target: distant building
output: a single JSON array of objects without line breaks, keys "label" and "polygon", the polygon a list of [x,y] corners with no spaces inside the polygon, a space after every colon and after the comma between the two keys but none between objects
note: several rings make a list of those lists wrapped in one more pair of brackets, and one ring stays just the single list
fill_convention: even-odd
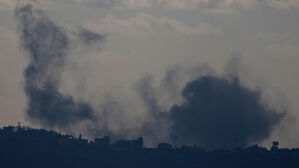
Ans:
[{"label": "distant building", "polygon": [[116,148],[122,150],[128,150],[130,151],[135,150],[139,150],[143,149],[143,138],[141,137],[135,140],[121,140],[117,141],[112,145]]},{"label": "distant building", "polygon": [[87,144],[88,142],[88,140],[87,139],[83,139],[82,136],[82,134],[79,134],[79,136],[77,140],[76,139],[74,140],[78,142],[77,143]]},{"label": "distant building", "polygon": [[182,145],[181,149],[186,150],[192,150],[194,149],[190,146]]},{"label": "distant building", "polygon": [[110,138],[107,136],[106,136],[102,138],[95,138],[94,141],[95,144],[100,145],[106,146],[110,145]]},{"label": "distant building", "polygon": [[168,143],[159,143],[158,145],[158,149],[162,149],[163,150],[168,149],[172,149],[172,145]]},{"label": "distant building", "polygon": [[277,141],[273,141],[272,144],[271,151],[276,151],[280,148],[278,148],[279,142]]}]

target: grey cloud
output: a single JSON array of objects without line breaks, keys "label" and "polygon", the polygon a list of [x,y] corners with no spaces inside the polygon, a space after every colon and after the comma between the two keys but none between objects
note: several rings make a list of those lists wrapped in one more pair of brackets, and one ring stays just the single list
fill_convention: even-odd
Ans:
[{"label": "grey cloud", "polygon": [[101,7],[105,7],[118,6],[122,4],[122,1],[120,0],[96,0],[95,3],[97,6]]}]

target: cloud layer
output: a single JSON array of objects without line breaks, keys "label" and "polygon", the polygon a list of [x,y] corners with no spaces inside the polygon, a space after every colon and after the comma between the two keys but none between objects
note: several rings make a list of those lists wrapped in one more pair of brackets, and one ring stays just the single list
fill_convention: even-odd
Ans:
[{"label": "cloud layer", "polygon": [[0,3],[10,8],[15,7],[17,2],[30,2],[41,7],[46,5],[49,6],[49,5],[65,3],[81,5],[97,6],[101,8],[113,7],[122,8],[142,9],[155,8],[162,8],[174,10],[188,10],[201,9],[206,12],[210,13],[219,14],[231,13],[237,8],[244,8],[242,9],[250,8],[265,4],[269,7],[277,9],[281,9],[286,10],[284,9],[298,8],[299,4],[298,0],[237,0],[55,0],[51,1],[43,0],[0,0]]},{"label": "cloud layer", "polygon": [[143,13],[139,13],[136,17],[132,17],[128,19],[119,19],[114,16],[110,15],[107,16],[103,19],[98,22],[90,21],[86,22],[85,26],[92,30],[96,31],[100,33],[116,33],[121,35],[134,36],[139,35],[143,36],[156,35],[160,33],[171,32],[184,35],[220,35],[223,33],[221,28],[216,28],[211,25],[207,23],[201,23],[196,26],[192,27],[187,25],[180,21],[166,18],[157,18],[149,14]]}]

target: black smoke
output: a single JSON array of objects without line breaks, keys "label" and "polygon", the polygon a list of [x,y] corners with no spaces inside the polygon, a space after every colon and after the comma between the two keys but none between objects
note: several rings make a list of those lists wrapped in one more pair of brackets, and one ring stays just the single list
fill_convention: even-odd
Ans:
[{"label": "black smoke", "polygon": [[206,75],[188,83],[184,88],[182,94],[184,101],[181,105],[174,105],[170,111],[170,120],[172,121],[171,134],[170,132],[173,141],[176,145],[189,144],[195,144],[205,148],[230,148],[238,146],[241,147],[262,141],[270,135],[274,128],[284,116],[282,113],[279,114],[262,103],[260,92],[242,86],[237,77],[233,77],[229,79]]},{"label": "black smoke", "polygon": [[[131,128],[127,133],[123,127],[116,131],[108,126],[120,124],[115,122],[119,122],[125,125],[127,121],[114,120],[109,116],[115,117],[121,115],[124,108],[118,108],[114,102],[100,106],[100,111],[102,118],[97,118],[98,114],[95,111],[89,104],[74,100],[72,96],[63,95],[59,91],[61,76],[65,66],[67,57],[70,55],[71,41],[63,28],[58,26],[52,21],[41,11],[30,5],[17,6],[15,13],[18,23],[18,29],[22,46],[28,53],[30,60],[28,67],[24,71],[25,84],[24,89],[28,99],[28,105],[26,114],[29,119],[47,127],[65,129],[82,122],[89,121],[94,122],[92,131],[104,133],[117,136],[128,134],[141,135],[153,139],[156,143],[166,139],[177,145],[187,144],[190,145],[196,144],[206,148],[229,148],[237,146],[244,146],[262,141],[270,135],[274,127],[279,123],[283,116],[263,103],[261,99],[261,92],[247,88],[241,84],[236,76],[232,78],[222,78],[211,75],[207,75],[194,79],[192,74],[191,82],[185,85],[180,83],[182,79],[177,78],[174,72],[164,79],[172,84],[160,88],[170,91],[174,91],[178,87],[184,86],[182,96],[184,100],[183,103],[172,105],[170,109],[162,110],[160,106],[161,99],[159,97],[165,90],[157,90],[152,86],[150,77],[142,79],[137,88],[140,97],[144,102],[146,109],[146,118],[142,126]],[[77,34],[80,40],[87,44],[103,40],[103,36],[84,30]],[[112,115],[114,110],[117,115]],[[142,131],[136,133],[139,128]],[[177,94],[170,94],[176,96]]]},{"label": "black smoke", "polygon": [[[18,29],[22,46],[29,54],[30,62],[24,72],[25,84],[24,88],[28,101],[28,106],[26,112],[27,117],[31,120],[48,127],[55,128],[66,128],[70,126],[81,122],[87,120],[93,121],[95,118],[95,112],[87,103],[81,102],[75,102],[72,96],[68,96],[62,95],[59,91],[60,78],[68,55],[70,54],[70,41],[64,29],[58,26],[52,21],[40,10],[35,9],[30,3],[25,5],[19,5],[15,11],[15,15],[18,22]],[[101,38],[93,34],[86,37],[84,32],[83,34],[84,40],[88,42]]]}]

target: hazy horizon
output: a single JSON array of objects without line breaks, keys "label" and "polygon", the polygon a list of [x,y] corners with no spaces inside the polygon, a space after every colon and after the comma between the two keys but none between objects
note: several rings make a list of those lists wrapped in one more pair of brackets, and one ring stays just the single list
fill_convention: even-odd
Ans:
[{"label": "hazy horizon", "polygon": [[[197,143],[211,147],[229,147],[238,145],[243,146],[249,143],[257,143],[268,147],[274,139],[279,141],[282,147],[299,147],[298,131],[299,107],[299,68],[299,0],[113,0],[0,0],[0,126],[15,125],[19,122],[36,127],[53,129],[74,134],[82,133],[86,137],[92,137],[108,135],[117,138],[135,138],[144,135],[146,145],[150,146],[162,141],[180,144],[185,143]],[[221,143],[212,140],[223,137]]]}]

